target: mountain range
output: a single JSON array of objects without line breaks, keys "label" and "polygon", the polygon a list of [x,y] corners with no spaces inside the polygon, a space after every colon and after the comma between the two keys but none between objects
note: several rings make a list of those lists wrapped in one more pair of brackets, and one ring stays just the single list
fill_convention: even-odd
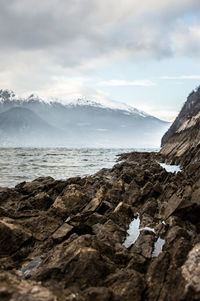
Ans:
[{"label": "mountain range", "polygon": [[31,146],[29,147],[39,146],[43,147],[47,146],[86,147],[158,147],[162,136],[169,127],[169,123],[159,119],[125,104],[112,101],[103,101],[89,100],[84,98],[75,100],[64,104],[58,99],[50,100],[44,99],[33,94],[26,98],[16,96],[14,92],[9,90],[0,90],[0,146],[12,146],[16,147],[23,146]]}]

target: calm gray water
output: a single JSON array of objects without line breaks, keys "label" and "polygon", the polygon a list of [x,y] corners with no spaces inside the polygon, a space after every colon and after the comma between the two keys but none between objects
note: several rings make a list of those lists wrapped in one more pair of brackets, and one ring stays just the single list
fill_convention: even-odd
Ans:
[{"label": "calm gray water", "polygon": [[[146,149],[80,149],[58,148],[0,148],[0,186],[12,187],[21,182],[26,181],[31,181],[40,176],[50,176],[56,179],[65,179],[76,176],[84,176],[92,174],[104,167],[109,168],[115,164],[117,158],[116,155],[124,152],[139,151],[147,151]],[[153,151],[154,149],[148,151]]]}]

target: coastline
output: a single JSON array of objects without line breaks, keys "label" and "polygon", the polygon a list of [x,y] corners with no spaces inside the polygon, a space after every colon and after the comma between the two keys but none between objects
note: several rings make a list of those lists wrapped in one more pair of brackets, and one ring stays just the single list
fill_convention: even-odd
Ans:
[{"label": "coastline", "polygon": [[[199,296],[199,285],[193,281],[199,270],[195,266],[196,251],[198,247],[200,225],[198,220],[200,183],[200,162],[186,166],[183,171],[176,173],[169,173],[156,162],[165,158],[157,153],[140,153],[134,152],[120,155],[118,163],[110,169],[103,169],[91,176],[70,178],[65,181],[59,181],[49,177],[36,179],[32,182],[19,184],[14,188],[0,188],[0,253],[1,273],[0,280],[1,286],[0,297],[9,296],[16,300],[23,298],[29,300],[152,300],[192,300]],[[140,216],[140,231],[137,240],[127,248],[123,245],[127,235],[127,231],[131,222]],[[158,256],[153,255],[158,238],[164,240],[164,244]]]}]

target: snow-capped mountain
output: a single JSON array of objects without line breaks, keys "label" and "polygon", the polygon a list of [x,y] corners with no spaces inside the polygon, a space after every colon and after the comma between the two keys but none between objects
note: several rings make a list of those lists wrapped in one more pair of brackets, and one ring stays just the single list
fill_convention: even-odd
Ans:
[{"label": "snow-capped mountain", "polygon": [[[16,96],[14,92],[7,90],[0,90],[0,131],[3,138],[6,127],[14,123],[10,120],[16,118],[12,110],[12,117],[10,111],[14,108],[18,108],[18,114],[21,109],[21,119],[26,112],[22,109],[26,109],[34,113],[31,118],[31,124],[37,123],[41,124],[41,120],[50,127],[49,131],[46,131],[42,140],[46,146],[54,145],[73,147],[158,147],[160,143],[160,139],[170,124],[125,104],[112,101],[102,100],[89,100],[85,98],[69,101],[64,103],[61,99],[43,98],[33,94],[24,98]],[[21,134],[21,125],[19,121],[15,127],[15,135],[17,138],[19,131]],[[33,132],[29,138],[30,142],[28,145],[37,145]],[[6,117],[2,123],[1,121],[3,114],[7,111]],[[10,145],[16,145],[16,138],[14,144],[12,144],[13,138],[5,141],[11,141]],[[20,145],[23,145],[23,137],[20,136]],[[50,135],[53,128],[54,137]],[[0,145],[3,143],[1,138]],[[46,138],[50,136],[53,139]],[[27,137],[26,141],[25,145],[27,145]]]},{"label": "snow-capped mountain", "polygon": [[150,116],[150,115],[131,106],[123,103],[110,100],[106,99],[92,100],[90,100],[86,98],[79,98],[77,99],[67,103],[66,105],[71,106],[91,106],[95,107],[108,109],[125,111],[128,113],[134,113],[144,117]]},{"label": "snow-capped mountain", "polygon": [[85,97],[80,98],[71,100],[65,99],[67,100],[61,100],[57,98],[47,97],[42,97],[36,94],[31,94],[30,96],[26,97],[20,97],[15,94],[12,90],[0,90],[0,103],[10,102],[11,103],[15,102],[20,103],[24,103],[37,102],[44,103],[52,105],[56,103],[60,103],[66,106],[90,106],[94,107],[101,108],[126,111],[129,113],[133,113],[138,114],[144,117],[150,116],[150,115],[144,112],[124,103],[118,102],[108,99],[88,99]]}]

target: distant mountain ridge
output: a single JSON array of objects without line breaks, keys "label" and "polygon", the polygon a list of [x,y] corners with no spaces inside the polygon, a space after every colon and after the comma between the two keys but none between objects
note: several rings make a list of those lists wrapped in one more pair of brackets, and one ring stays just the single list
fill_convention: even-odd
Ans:
[{"label": "distant mountain ridge", "polygon": [[70,100],[66,100],[65,103],[64,105],[62,101],[57,98],[44,98],[39,96],[35,94],[31,94],[30,96],[26,97],[20,97],[15,94],[12,90],[0,90],[0,103],[15,103],[21,105],[25,104],[25,103],[29,104],[33,102],[38,102],[47,104],[52,105],[57,103],[62,105],[70,107],[75,106],[90,106],[94,107],[110,109],[115,110],[121,110],[126,111],[132,113],[138,114],[144,117],[148,116],[152,116],[145,112],[137,109],[131,106],[124,103],[122,103],[110,100],[105,100],[101,99],[95,100],[84,98],[86,97]]},{"label": "distant mountain ridge", "polygon": [[[6,120],[4,126],[0,121],[0,131],[3,137],[10,134],[6,130],[6,123],[8,125],[15,116],[11,115],[11,109],[15,108],[22,109],[21,114],[23,120],[23,109],[27,109],[35,114],[31,119],[33,124],[37,124],[39,120],[46,124],[51,130],[45,132],[41,130],[43,134],[43,145],[52,146],[57,145],[71,147],[155,147],[159,146],[161,137],[170,124],[128,105],[112,101],[89,100],[84,98],[71,101],[65,104],[57,99],[45,99],[33,94],[26,98],[16,96],[14,92],[9,90],[0,90],[0,120],[2,117],[1,113],[8,111]],[[36,145],[34,134],[30,134],[28,145]],[[16,138],[21,130],[19,121],[16,132]],[[21,145],[24,140],[21,136]],[[10,138],[5,141],[13,141]],[[4,145],[1,138],[0,143]],[[49,134],[53,131],[54,135]],[[33,122],[34,117],[36,122]]]},{"label": "distant mountain ridge", "polygon": [[0,145],[3,146],[34,146],[38,144],[41,146],[45,146],[49,144],[57,146],[59,144],[59,140],[57,138],[60,134],[60,130],[50,125],[42,119],[36,114],[33,111],[26,108],[18,107],[14,107],[4,112],[0,113]]}]

